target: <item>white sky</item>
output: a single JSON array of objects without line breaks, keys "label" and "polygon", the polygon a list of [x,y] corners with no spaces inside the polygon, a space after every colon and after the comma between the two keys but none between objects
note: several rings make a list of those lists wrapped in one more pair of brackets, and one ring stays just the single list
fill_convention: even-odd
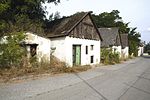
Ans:
[{"label": "white sky", "polygon": [[56,6],[57,5],[51,4],[46,4],[47,6],[47,12],[48,10],[49,14],[57,12],[56,11],[60,12],[61,17],[62,16],[66,16],[71,15],[77,12],[86,11],[93,11],[94,14],[99,14],[103,12],[110,12],[113,10],[119,10],[120,12],[120,14],[119,14],[122,18],[124,22],[131,22],[129,26],[133,27],[137,27],[137,32],[138,30],[141,34],[141,39],[147,42],[150,41],[150,0],[61,0],[61,3]]}]

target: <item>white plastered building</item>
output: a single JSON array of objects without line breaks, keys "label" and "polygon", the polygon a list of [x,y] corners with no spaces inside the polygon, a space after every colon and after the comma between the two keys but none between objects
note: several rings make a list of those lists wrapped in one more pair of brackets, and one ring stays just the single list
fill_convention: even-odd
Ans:
[{"label": "white plastered building", "polygon": [[86,12],[88,13],[81,12],[83,13],[77,13],[69,17],[60,19],[59,18],[58,22],[52,22],[48,37],[50,38],[51,42],[52,55],[56,57],[60,60],[66,63],[66,65],[72,67],[70,66],[83,65],[88,65],[99,64],[100,62],[100,47],[101,41],[102,39],[98,30],[96,26],[91,17],[91,12]]}]

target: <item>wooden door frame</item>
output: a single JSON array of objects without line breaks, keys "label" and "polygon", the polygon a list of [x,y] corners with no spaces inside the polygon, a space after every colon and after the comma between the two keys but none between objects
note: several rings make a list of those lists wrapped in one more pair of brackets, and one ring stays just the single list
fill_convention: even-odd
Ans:
[{"label": "wooden door frame", "polygon": [[[74,44],[72,46],[72,61],[73,65],[76,65],[76,46],[80,46],[80,64],[78,65],[81,65],[81,44],[76,44],[78,45]],[[73,50],[74,48],[75,46],[75,57],[73,56],[74,54]],[[75,59],[75,64],[74,61],[74,57]]]}]

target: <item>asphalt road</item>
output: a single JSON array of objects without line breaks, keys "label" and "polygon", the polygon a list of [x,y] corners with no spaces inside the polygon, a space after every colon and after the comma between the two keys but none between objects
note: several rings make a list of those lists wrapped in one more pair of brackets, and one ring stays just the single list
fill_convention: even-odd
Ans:
[{"label": "asphalt road", "polygon": [[67,74],[51,77],[34,80],[21,83],[8,84],[4,85],[0,85],[0,100],[150,100],[150,56],[143,56],[126,62],[122,64],[98,67],[88,71],[76,74]]}]

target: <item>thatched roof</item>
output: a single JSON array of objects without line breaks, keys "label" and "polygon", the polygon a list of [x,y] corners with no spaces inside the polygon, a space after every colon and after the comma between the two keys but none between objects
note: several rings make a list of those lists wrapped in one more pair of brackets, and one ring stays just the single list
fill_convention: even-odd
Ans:
[{"label": "thatched roof", "polygon": [[77,13],[73,15],[68,17],[64,17],[60,19],[57,19],[47,24],[49,25],[47,26],[48,28],[47,32],[46,32],[48,37],[60,36],[64,36],[67,35],[67,34],[72,27],[79,21],[80,21],[80,19],[86,15],[84,14],[88,14],[84,12],[80,12],[82,13]]},{"label": "thatched roof", "polygon": [[122,47],[123,48],[127,47],[128,45],[128,34],[120,34],[121,41]]},{"label": "thatched roof", "polygon": [[[81,13],[77,13],[68,17],[64,17],[60,19],[55,20],[47,24],[47,29],[46,31],[47,37],[51,38],[54,37],[58,37],[70,35],[68,34],[83,20],[86,16],[91,14],[91,12],[79,12]],[[101,41],[102,40],[99,32],[95,24],[94,25],[95,29],[96,27],[97,32],[100,37]]]},{"label": "thatched roof", "polygon": [[98,28],[99,31],[103,39],[102,44],[101,42],[101,47],[108,47],[113,46],[117,46],[121,45],[120,40],[119,33],[118,32],[118,28],[116,27],[112,27],[114,28]]}]

